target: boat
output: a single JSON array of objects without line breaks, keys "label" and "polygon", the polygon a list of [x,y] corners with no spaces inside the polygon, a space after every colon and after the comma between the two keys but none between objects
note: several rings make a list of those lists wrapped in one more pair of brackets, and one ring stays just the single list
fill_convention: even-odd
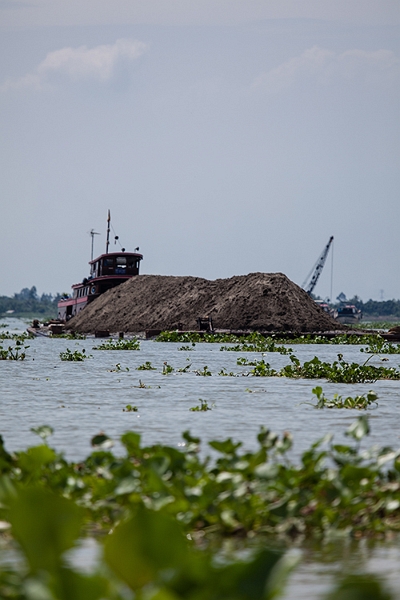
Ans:
[{"label": "boat", "polygon": [[[140,263],[144,256],[138,252],[139,248],[136,248],[134,252],[126,252],[124,247],[118,252],[109,252],[111,219],[110,212],[108,210],[107,225],[107,231],[106,252],[93,260],[93,241],[95,233],[92,229],[91,233],[92,237],[92,256],[89,262],[90,268],[90,274],[79,283],[72,285],[72,294],[62,296],[58,303],[58,320],[62,322],[67,322],[102,294],[108,290],[121,284],[133,277],[139,275]],[[119,239],[116,235],[115,242]]]},{"label": "boat", "polygon": [[322,300],[315,300],[315,302],[322,310],[328,314],[333,318],[336,319],[338,314],[336,309],[332,307],[326,302]]},{"label": "boat", "polygon": [[31,335],[38,337],[48,337],[60,335],[65,332],[65,327],[64,323],[57,320],[52,320],[45,324],[44,323],[40,323],[38,319],[34,319],[31,326],[27,327],[27,332]]},{"label": "boat", "polygon": [[336,320],[343,324],[356,324],[360,322],[362,317],[362,312],[354,305],[347,304],[342,306],[337,309],[337,315]]}]

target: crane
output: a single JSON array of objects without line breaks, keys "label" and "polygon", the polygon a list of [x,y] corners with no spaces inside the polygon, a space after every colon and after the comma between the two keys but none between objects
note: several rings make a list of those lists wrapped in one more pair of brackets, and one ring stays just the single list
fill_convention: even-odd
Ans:
[{"label": "crane", "polygon": [[[330,247],[333,242],[334,238],[332,235],[324,249],[313,268],[302,285],[302,288],[306,291],[308,295],[311,295],[316,285],[323,268],[325,264],[326,260]],[[310,278],[312,272],[312,276],[310,280]],[[307,284],[308,280],[310,282]]]}]

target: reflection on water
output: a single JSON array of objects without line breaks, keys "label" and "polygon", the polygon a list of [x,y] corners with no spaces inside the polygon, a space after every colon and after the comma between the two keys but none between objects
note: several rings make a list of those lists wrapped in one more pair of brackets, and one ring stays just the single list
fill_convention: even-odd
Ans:
[{"label": "reflection on water", "polygon": [[[92,348],[100,341],[95,339],[77,340],[36,338],[26,342],[30,347],[25,361],[0,361],[0,431],[8,450],[22,449],[39,441],[29,428],[44,424],[51,425],[55,431],[51,444],[71,459],[81,458],[90,452],[90,438],[101,430],[116,440],[125,430],[133,429],[141,433],[145,444],[161,443],[176,446],[181,442],[181,433],[188,429],[203,440],[203,452],[207,451],[205,441],[230,437],[241,440],[246,448],[256,448],[256,436],[261,424],[279,433],[290,430],[294,438],[294,458],[314,441],[328,432],[334,433],[337,440],[342,440],[344,431],[359,413],[352,410],[316,410],[308,404],[313,398],[311,390],[317,383],[312,380],[290,380],[282,378],[224,377],[216,375],[223,367],[227,372],[246,373],[246,367],[236,366],[237,356],[260,357],[254,353],[220,352],[220,344],[196,344],[194,351],[180,351],[181,344],[142,341],[140,351],[97,351]],[[337,545],[337,555],[330,549],[326,556],[335,556],[334,564],[324,561],[324,550],[306,552],[288,588],[286,598],[318,598],[336,574],[349,566],[362,566],[388,577],[394,588],[400,590],[400,581],[396,568],[400,557],[399,544],[370,547],[347,547],[342,543]],[[369,411],[372,433],[364,443],[400,447],[400,431],[398,417],[400,406],[400,381],[380,381],[373,384],[334,384],[319,382],[328,398],[335,393],[355,396],[373,389],[378,395],[379,408]],[[347,361],[364,362],[367,357],[358,346],[305,345],[292,347],[302,362],[315,357],[332,362],[341,352]],[[73,351],[84,349],[94,357],[82,362],[61,362],[59,354],[68,348]],[[270,353],[264,357],[276,370],[289,362],[288,357]],[[190,372],[161,375],[165,360],[176,369],[191,364]],[[211,412],[192,412],[188,409],[198,404],[200,398],[215,406]],[[400,355],[388,355],[384,366],[400,366]],[[137,367],[149,360],[157,371],[137,371]],[[214,374],[210,377],[197,376],[193,371],[206,367]],[[26,328],[22,322],[8,319],[8,327]],[[137,405],[139,412],[123,412],[126,404]],[[380,357],[374,357],[369,363],[380,365]],[[151,388],[139,388],[139,380]],[[115,370],[118,362],[122,370]]]},{"label": "reflection on water", "polygon": [[398,567],[400,562],[400,540],[398,536],[391,541],[381,542],[368,542],[364,540],[359,542],[341,539],[324,544],[320,547],[310,547],[303,550],[301,559],[297,568],[290,579],[284,595],[285,600],[316,600],[321,598],[336,584],[341,576],[352,573],[372,573],[383,580],[396,599],[400,599],[400,571]]}]

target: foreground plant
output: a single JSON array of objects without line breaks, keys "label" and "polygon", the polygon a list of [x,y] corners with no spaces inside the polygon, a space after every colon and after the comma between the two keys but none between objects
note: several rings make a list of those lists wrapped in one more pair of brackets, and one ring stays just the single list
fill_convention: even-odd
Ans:
[{"label": "foreground plant", "polygon": [[84,525],[85,510],[71,500],[37,487],[30,486],[13,491],[12,496],[6,497],[7,515],[12,528],[12,534],[18,543],[16,552],[20,561],[24,559],[26,566],[19,569],[16,563],[0,573],[0,598],[67,600],[145,600],[198,600],[202,598],[217,600],[224,598],[235,600],[271,600],[281,592],[293,564],[284,559],[282,551],[265,549],[250,553],[245,560],[237,558],[216,561],[212,552],[197,549],[193,541],[186,536],[182,524],[162,511],[154,511],[139,505],[118,524],[110,534],[102,539],[95,568],[84,574],[67,563],[65,553],[77,544]]},{"label": "foreground plant", "polygon": [[[361,441],[370,430],[367,416],[362,416],[346,431],[353,444],[333,443],[331,435],[320,439],[302,454],[298,463],[291,463],[288,452],[292,446],[292,436],[286,432],[280,436],[262,427],[257,437],[258,446],[254,452],[241,451],[242,444],[229,439],[213,441],[209,444],[218,457],[212,461],[199,452],[200,440],[184,432],[184,450],[158,444],[142,447],[138,433],[129,432],[120,437],[126,455],[111,453],[112,440],[103,433],[92,439],[94,451],[83,461],[69,462],[60,454],[43,443],[26,451],[8,454],[0,442],[0,521],[8,521],[4,498],[5,490],[18,489],[29,484],[66,496],[85,509],[86,531],[107,533],[136,508],[146,506],[149,510],[160,511],[177,519],[188,535],[205,543],[207,539],[220,540],[227,536],[263,535],[291,539],[297,536],[316,538],[335,535],[379,536],[389,531],[400,531],[400,452],[386,447],[360,450]],[[49,434],[49,429],[42,429],[42,437]]]}]

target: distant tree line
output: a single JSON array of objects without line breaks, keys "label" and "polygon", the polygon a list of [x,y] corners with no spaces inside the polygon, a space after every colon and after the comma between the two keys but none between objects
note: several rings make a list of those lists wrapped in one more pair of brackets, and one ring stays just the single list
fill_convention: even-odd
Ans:
[{"label": "distant tree line", "polygon": [[20,293],[15,293],[13,297],[0,296],[0,315],[4,316],[9,311],[13,311],[13,315],[17,316],[32,315],[51,317],[57,317],[57,304],[61,294],[54,295],[43,293],[40,297],[37,292],[37,288],[34,286],[31,288],[23,288]]}]

